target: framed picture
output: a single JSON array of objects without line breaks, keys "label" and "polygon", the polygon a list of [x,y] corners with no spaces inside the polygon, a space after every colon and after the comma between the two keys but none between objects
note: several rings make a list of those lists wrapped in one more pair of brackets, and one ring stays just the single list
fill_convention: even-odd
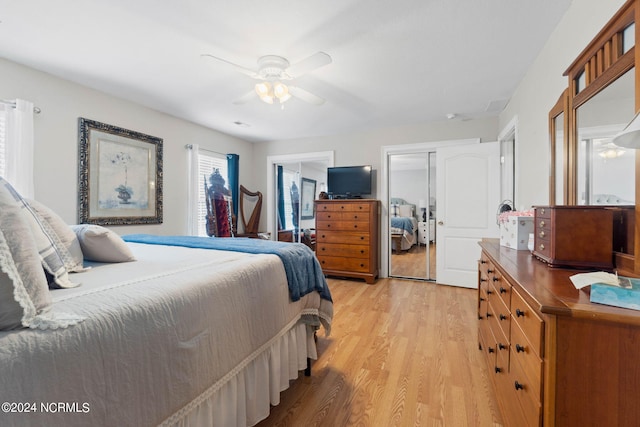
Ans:
[{"label": "framed picture", "polygon": [[163,170],[162,139],[79,117],[79,222],[103,225],[158,224],[163,222],[162,211],[162,184]]},{"label": "framed picture", "polygon": [[300,215],[301,219],[313,219],[315,215],[314,214],[314,205],[316,185],[316,181],[311,179],[306,178],[302,178],[302,183],[300,211]]}]

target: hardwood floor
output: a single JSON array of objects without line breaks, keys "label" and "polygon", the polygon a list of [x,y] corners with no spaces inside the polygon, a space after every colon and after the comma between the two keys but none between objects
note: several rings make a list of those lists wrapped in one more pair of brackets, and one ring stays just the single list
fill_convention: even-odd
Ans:
[{"label": "hardwood floor", "polygon": [[433,283],[393,279],[380,279],[374,286],[357,281],[328,279],[334,302],[334,321],[330,338],[319,333],[318,345],[319,359],[312,364],[312,377],[299,377],[281,396],[281,402],[259,426],[502,426],[502,421],[494,399],[477,341],[477,326],[476,291],[439,285]]},{"label": "hardwood floor", "polygon": [[[409,249],[398,253],[394,251],[391,256],[391,260],[390,271],[392,276],[399,277],[434,279],[436,278],[436,262],[435,243],[431,243],[429,246],[421,245],[414,245]],[[429,255],[430,269],[428,273],[426,264],[427,260],[426,250],[429,250]],[[429,277],[426,276],[429,272]]]}]

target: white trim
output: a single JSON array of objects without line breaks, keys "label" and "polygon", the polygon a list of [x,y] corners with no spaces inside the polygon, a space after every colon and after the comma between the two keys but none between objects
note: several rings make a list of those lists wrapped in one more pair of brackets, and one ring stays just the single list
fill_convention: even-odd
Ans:
[{"label": "white trim", "polygon": [[277,203],[274,179],[275,175],[275,168],[277,164],[288,163],[318,161],[326,161],[328,167],[334,167],[334,151],[324,151],[322,152],[299,153],[293,154],[267,156],[267,192],[266,196],[267,204],[267,232],[271,233],[271,240],[277,240],[277,226],[275,212],[275,207]]},{"label": "white trim", "polygon": [[385,146],[381,146],[381,153],[382,175],[380,183],[381,216],[380,237],[379,239],[381,260],[380,265],[380,278],[388,278],[390,257],[389,245],[390,247],[389,222],[388,206],[389,200],[389,166],[388,159],[390,154],[401,154],[426,153],[436,151],[438,147],[481,143],[480,138],[470,138],[472,139],[450,140]]},{"label": "white trim", "polygon": [[[500,132],[497,139],[498,143],[502,146],[502,142],[513,138],[514,142],[514,182],[513,208],[517,210],[519,179],[519,170],[518,166],[519,162],[518,158],[520,151],[518,148],[519,135],[518,134],[518,125],[519,121],[517,115],[515,115]],[[502,189],[502,176],[500,179],[500,185]]]}]

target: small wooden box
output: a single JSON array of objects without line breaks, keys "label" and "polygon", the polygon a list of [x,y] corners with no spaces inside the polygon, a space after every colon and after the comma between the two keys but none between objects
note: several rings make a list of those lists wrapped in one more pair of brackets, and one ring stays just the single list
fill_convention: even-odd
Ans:
[{"label": "small wooden box", "polygon": [[593,268],[607,270],[613,270],[614,214],[622,209],[631,209],[631,207],[591,206],[536,206],[534,217],[534,248],[533,253],[536,257],[552,266],[560,266],[582,268]]}]

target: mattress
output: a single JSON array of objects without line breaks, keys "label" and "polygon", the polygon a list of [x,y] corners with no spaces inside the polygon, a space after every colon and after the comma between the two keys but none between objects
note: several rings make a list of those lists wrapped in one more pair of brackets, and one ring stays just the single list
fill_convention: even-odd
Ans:
[{"label": "mattress", "polygon": [[[78,288],[53,290],[53,311],[76,314],[86,318],[80,324],[64,329],[46,331],[26,329],[0,333],[0,402],[11,402],[13,411],[0,413],[0,426],[87,426],[116,426],[189,425],[211,406],[217,392],[237,380],[237,375],[284,342],[296,342],[297,352],[293,357],[296,371],[307,356],[315,356],[315,345],[311,337],[320,317],[330,323],[333,307],[315,291],[291,303],[284,267],[278,256],[128,243],[138,261],[118,264],[93,264],[90,270],[72,275],[73,280],[82,284]],[[249,415],[235,424],[250,425],[265,415],[263,408]],[[277,392],[266,396],[267,405],[278,400]]]}]

